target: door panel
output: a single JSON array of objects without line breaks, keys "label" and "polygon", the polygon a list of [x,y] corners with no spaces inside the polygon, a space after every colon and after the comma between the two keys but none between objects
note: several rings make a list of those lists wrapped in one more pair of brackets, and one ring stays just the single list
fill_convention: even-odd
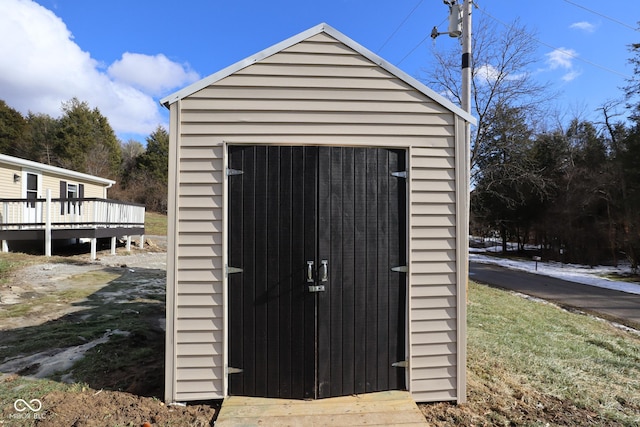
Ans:
[{"label": "door panel", "polygon": [[321,147],[319,171],[319,258],[328,258],[330,269],[329,281],[325,292],[318,298],[318,398],[404,388],[405,370],[392,367],[392,363],[405,359],[404,328],[405,275],[389,270],[405,261],[405,246],[400,247],[399,236],[405,233],[405,180],[391,176],[391,172],[405,170],[404,151],[366,148],[325,148],[331,152],[323,156]]},{"label": "door panel", "polygon": [[300,177],[316,176],[315,150],[295,147],[229,147],[229,168],[243,171],[242,175],[229,177],[229,266],[242,268],[242,273],[229,274],[229,366],[242,369],[243,373],[230,375],[230,394],[286,398],[315,397],[315,296],[305,291],[306,260],[315,258],[315,231],[306,224],[315,224],[316,198],[314,181]]},{"label": "door panel", "polygon": [[[405,169],[405,153],[401,150],[329,147],[231,146],[229,150],[229,168],[244,171],[229,178],[229,265],[244,271],[229,275],[229,366],[244,370],[229,377],[229,394],[289,398],[314,398],[404,388],[405,370],[391,367],[391,363],[404,359],[405,296],[406,278],[404,274],[391,272],[390,268],[406,262],[405,180],[392,177],[391,172]],[[321,282],[323,259],[328,262],[328,281]],[[308,285],[325,285],[325,292],[310,293]],[[308,282],[308,261],[313,261],[313,283]]]}]

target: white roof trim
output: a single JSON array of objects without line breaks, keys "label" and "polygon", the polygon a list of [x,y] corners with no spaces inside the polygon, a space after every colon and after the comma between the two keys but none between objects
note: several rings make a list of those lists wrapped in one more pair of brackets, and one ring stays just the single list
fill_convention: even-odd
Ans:
[{"label": "white roof trim", "polygon": [[44,164],[24,159],[14,157],[2,154],[0,154],[0,163],[8,164],[21,167],[28,168],[45,172],[48,172],[72,178],[79,179],[100,184],[106,186],[108,188],[115,184],[115,181],[108,179],[95,176],[62,168],[57,167]]},{"label": "white roof trim", "polygon": [[322,23],[266,49],[256,54],[223,69],[174,93],[160,100],[161,104],[168,108],[170,104],[182,99],[244,68],[318,34],[323,32],[343,43],[379,66],[397,77],[440,104],[468,122],[475,125],[476,121],[475,117],[425,85],[354,41],[325,23]]}]

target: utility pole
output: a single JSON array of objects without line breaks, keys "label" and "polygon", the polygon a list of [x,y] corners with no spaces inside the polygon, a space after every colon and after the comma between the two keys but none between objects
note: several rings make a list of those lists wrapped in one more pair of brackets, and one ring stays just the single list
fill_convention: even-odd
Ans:
[{"label": "utility pole", "polygon": [[447,34],[453,38],[460,38],[462,46],[462,62],[461,66],[462,72],[461,80],[462,80],[461,106],[464,111],[471,113],[471,69],[472,53],[471,14],[473,0],[463,0],[462,9],[457,0],[444,0],[444,2],[449,8],[449,20],[447,32],[439,32],[436,26],[432,29],[431,36],[434,40],[440,35]]},{"label": "utility pole", "polygon": [[[471,66],[472,54],[471,16],[472,0],[463,0],[462,17],[462,83],[461,106],[467,113],[471,113]],[[469,125],[467,123],[467,130],[469,129]]]}]

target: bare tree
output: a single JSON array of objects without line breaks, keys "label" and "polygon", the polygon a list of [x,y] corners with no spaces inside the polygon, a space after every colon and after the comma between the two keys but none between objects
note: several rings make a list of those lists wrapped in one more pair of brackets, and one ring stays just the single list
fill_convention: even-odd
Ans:
[{"label": "bare tree", "polygon": [[[475,181],[480,152],[489,149],[486,145],[491,143],[486,136],[489,128],[488,119],[497,108],[507,106],[527,112],[528,120],[533,121],[539,106],[550,98],[549,83],[540,83],[533,78],[531,68],[537,63],[535,35],[516,20],[507,28],[497,26],[494,22],[487,19],[478,19],[473,33],[472,62],[471,108],[478,119],[478,124],[472,132],[471,162],[472,180]],[[426,83],[435,90],[443,92],[455,102],[461,103],[460,50],[459,46],[456,50],[439,51],[434,48],[433,55],[437,63],[432,69],[427,71]]]},{"label": "bare tree", "polygon": [[99,176],[109,176],[111,172],[111,161],[110,156],[111,154],[109,150],[106,146],[97,144],[89,149],[85,157],[85,164],[86,172],[92,175]]},{"label": "bare tree", "polygon": [[127,174],[131,172],[135,168],[137,161],[138,157],[142,155],[145,151],[145,147],[138,141],[131,139],[126,142],[121,143],[122,159],[122,173]]},{"label": "bare tree", "polygon": [[619,117],[623,117],[624,112],[619,111],[623,104],[623,100],[610,100],[605,102],[604,102],[598,110],[602,111],[602,121],[596,123],[599,125],[604,126],[605,131],[609,136],[611,147],[615,155],[619,154],[620,139],[625,137],[626,131],[623,121],[615,118]]}]

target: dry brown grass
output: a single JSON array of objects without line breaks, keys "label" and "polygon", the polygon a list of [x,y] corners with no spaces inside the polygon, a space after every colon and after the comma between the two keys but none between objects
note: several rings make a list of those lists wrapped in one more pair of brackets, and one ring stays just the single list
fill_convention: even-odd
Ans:
[{"label": "dry brown grass", "polygon": [[446,403],[420,405],[429,423],[435,426],[509,426],[513,425],[550,426],[581,426],[588,425],[611,426],[640,426],[640,337],[634,333],[622,331],[601,320],[567,312],[553,305],[529,301],[507,292],[471,283],[468,324],[468,403],[458,406]]}]

